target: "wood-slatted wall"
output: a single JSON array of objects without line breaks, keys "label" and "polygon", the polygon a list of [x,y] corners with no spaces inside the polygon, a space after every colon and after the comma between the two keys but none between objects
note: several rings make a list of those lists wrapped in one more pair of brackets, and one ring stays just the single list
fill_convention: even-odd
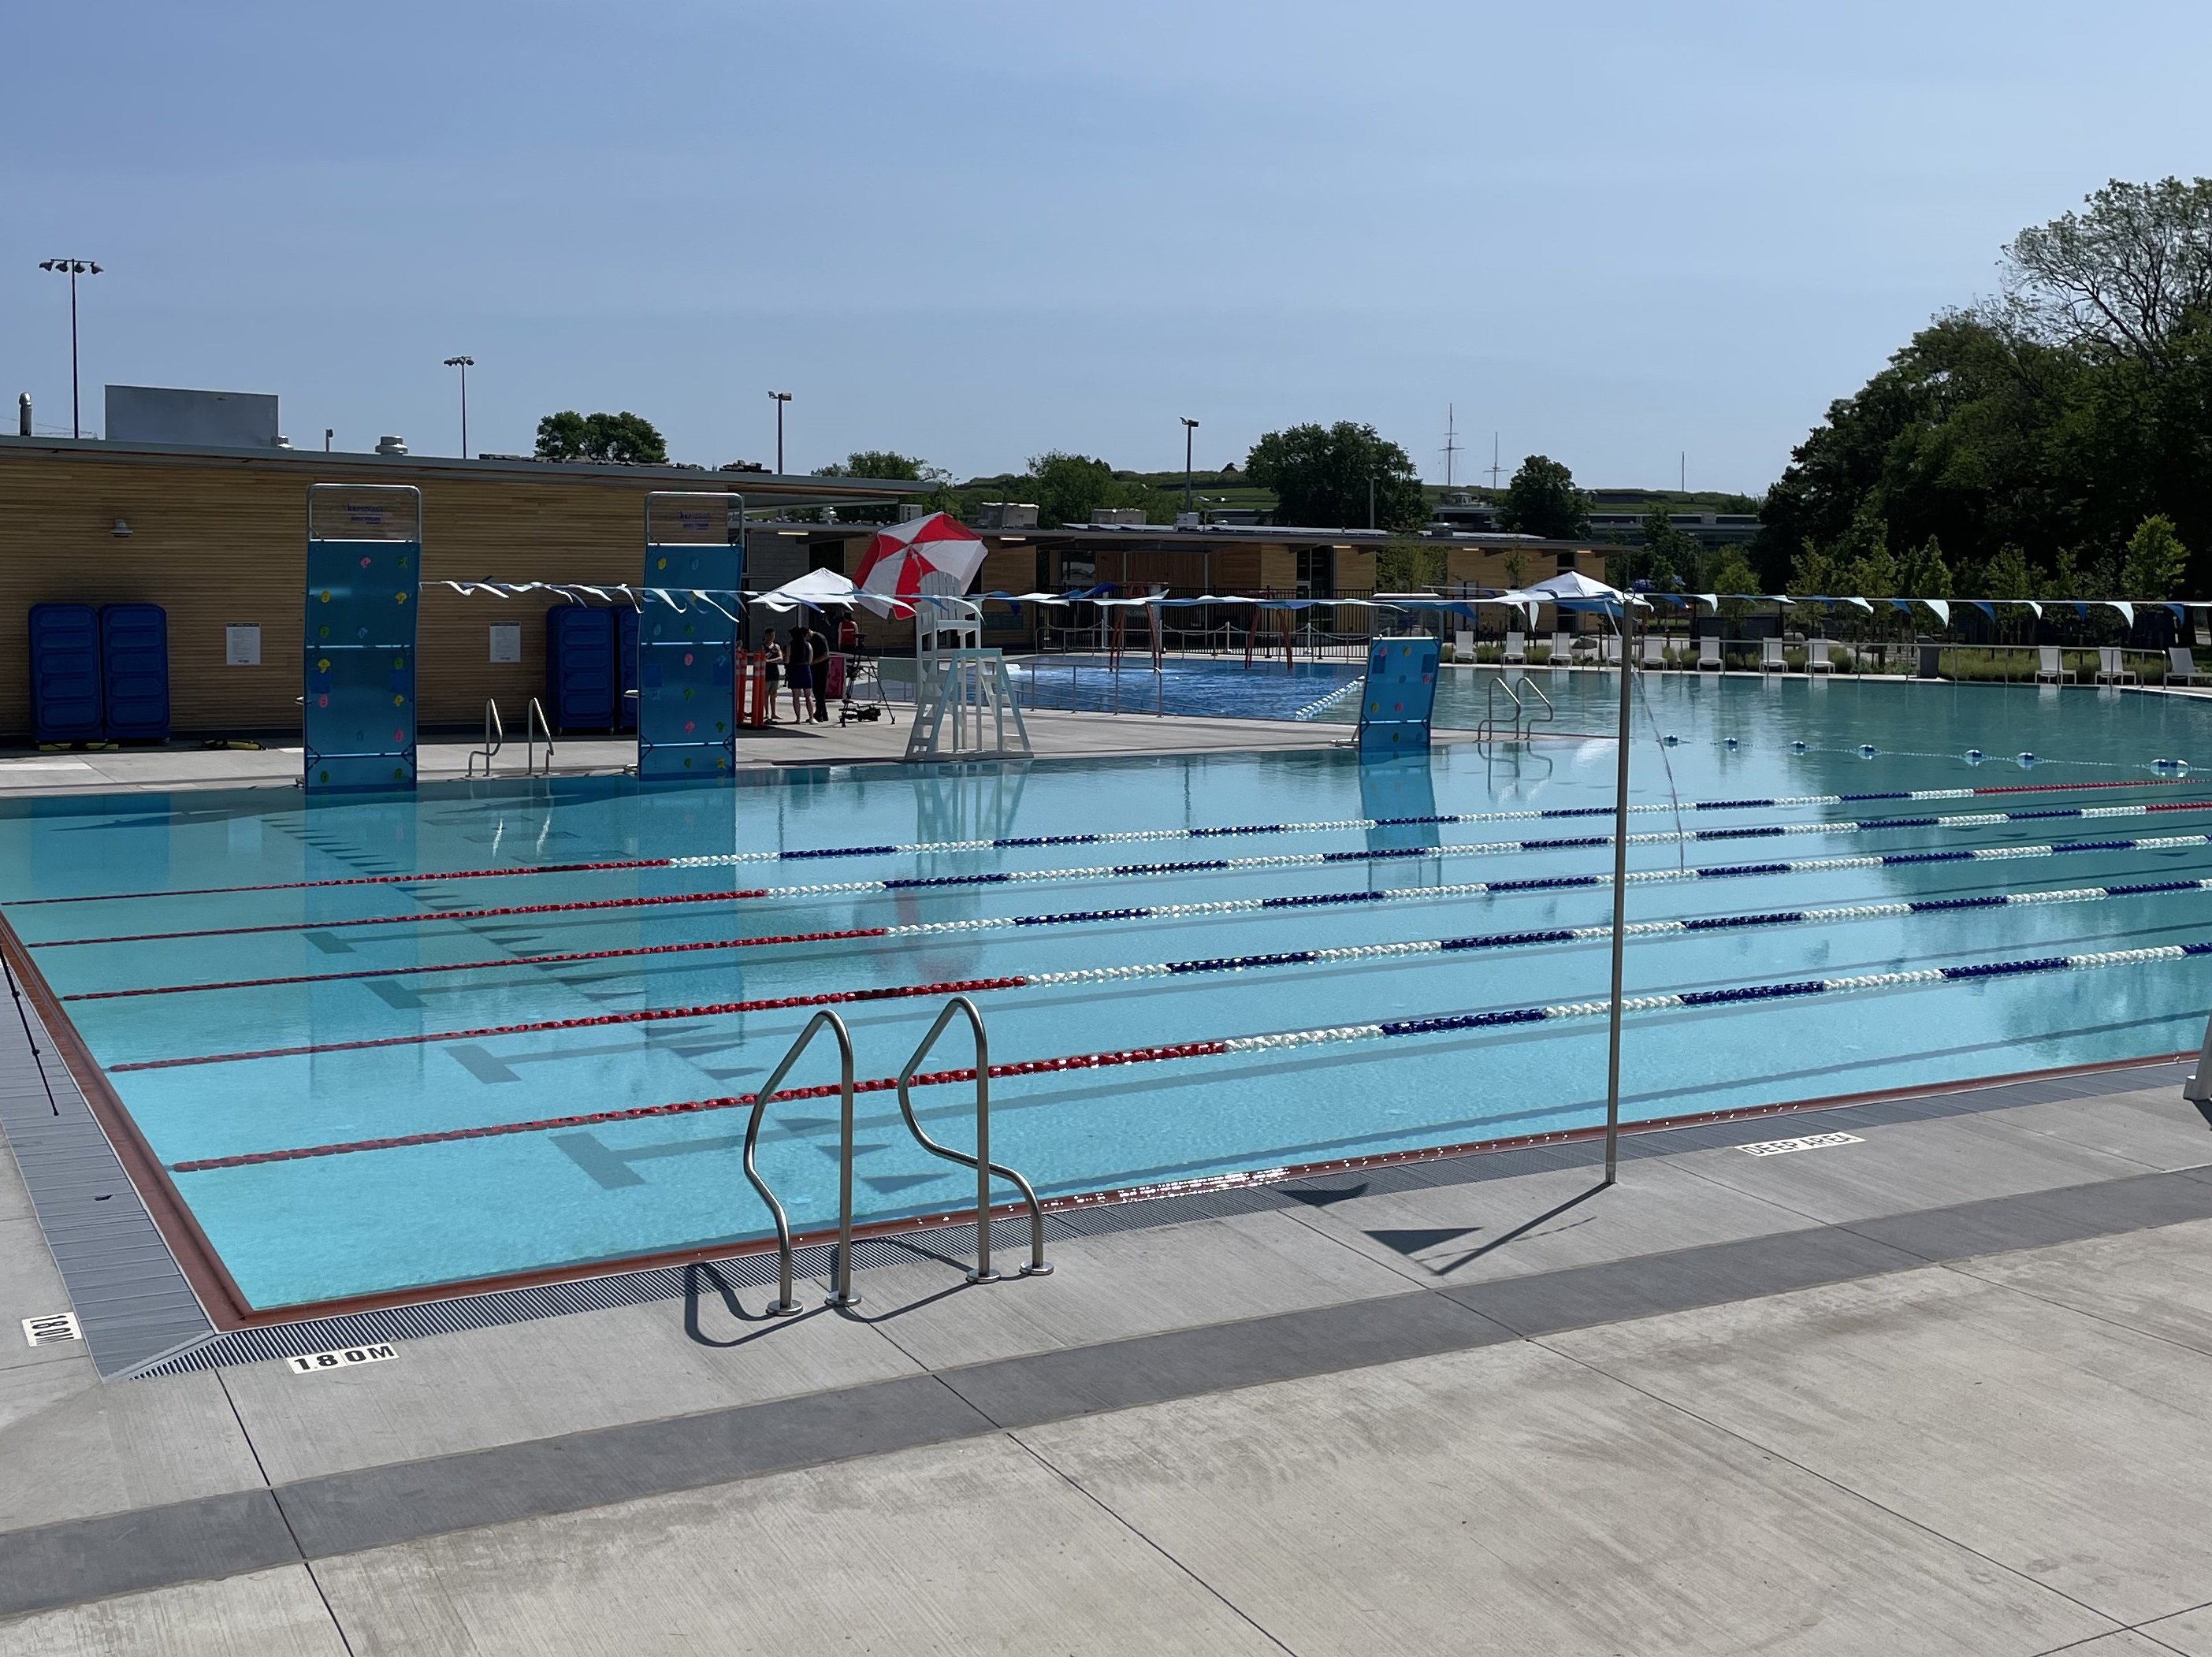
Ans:
[{"label": "wood-slatted wall", "polygon": [[[641,574],[644,495],[669,480],[441,473],[395,461],[325,462],[310,454],[252,461],[111,456],[0,447],[0,741],[27,741],[30,727],[26,616],[31,604],[46,601],[159,603],[168,612],[173,725],[180,734],[298,730],[307,485],[314,482],[414,483],[423,491],[425,583],[445,579],[636,582]],[[546,599],[461,598],[442,586],[425,586],[419,624],[420,723],[426,727],[480,727],[486,697],[497,697],[512,730],[528,696],[544,694]],[[262,627],[260,666],[225,666],[225,625],[245,622]],[[489,626],[495,620],[521,623],[521,661],[489,663]],[[111,533],[118,518],[131,527],[127,539]]]}]

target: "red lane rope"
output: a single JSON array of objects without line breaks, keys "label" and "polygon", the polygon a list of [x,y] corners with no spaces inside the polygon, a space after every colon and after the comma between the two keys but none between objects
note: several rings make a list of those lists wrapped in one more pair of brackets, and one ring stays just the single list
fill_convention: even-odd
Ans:
[{"label": "red lane rope", "polygon": [[64,1001],[79,1001],[355,980],[510,967],[563,964],[636,956],[883,937],[889,935],[889,927],[872,927],[611,949],[534,956],[509,956],[490,960],[447,964],[422,964],[247,980],[67,993],[59,998]]},{"label": "red lane rope", "polygon": [[[757,1102],[757,1094],[734,1096],[530,1120],[181,1162],[169,1166],[172,1173],[192,1173],[361,1152],[418,1146],[563,1128],[578,1127],[749,1107]],[[1217,1055],[1229,1051],[1227,1041],[1211,1040],[991,1065],[988,1073],[991,1079]],[[973,1081],[973,1067],[921,1074],[910,1079],[910,1086]],[[841,1088],[835,1083],[778,1091],[774,1100],[793,1101],[838,1096]],[[856,1082],[855,1093],[875,1093],[896,1089],[896,1077],[881,1077]]]},{"label": "red lane rope", "polygon": [[1019,975],[853,990],[540,1021],[514,1024],[116,1064],[105,1067],[112,1074],[267,1059],[651,1023],[769,1011],[937,995],[950,995],[1026,986],[1030,980]]},{"label": "red lane rope", "polygon": [[175,889],[150,892],[106,893],[22,900],[9,907],[19,907],[64,903],[87,903],[110,901],[390,884],[429,883],[442,881],[530,875],[665,868],[672,865],[672,859],[653,859],[500,867],[424,873],[328,878],[193,889]]},{"label": "red lane rope", "polygon": [[52,940],[30,945],[37,949],[287,932],[316,932],[349,927],[416,924],[430,920],[473,920],[562,912],[614,909],[751,899],[768,896],[768,889],[747,889],[709,892],[514,906],[465,910],[424,910],[408,914],[318,921],[298,921],[237,927],[208,928],[144,934]]}]

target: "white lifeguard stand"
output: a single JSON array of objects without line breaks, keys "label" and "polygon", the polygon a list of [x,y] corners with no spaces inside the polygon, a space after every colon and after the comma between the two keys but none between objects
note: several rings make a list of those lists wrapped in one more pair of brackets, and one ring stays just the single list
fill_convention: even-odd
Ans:
[{"label": "white lifeguard stand", "polygon": [[1032,750],[1000,648],[981,646],[982,616],[980,604],[952,594],[926,592],[913,598],[917,628],[915,706],[904,757],[909,761],[952,760],[975,757],[1029,757]]}]

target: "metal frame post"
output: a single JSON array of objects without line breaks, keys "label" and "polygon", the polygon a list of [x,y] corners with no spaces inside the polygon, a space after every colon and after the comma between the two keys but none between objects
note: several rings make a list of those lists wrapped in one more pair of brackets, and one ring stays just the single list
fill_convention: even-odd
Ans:
[{"label": "metal frame post", "polygon": [[1620,1089],[1629,812],[1630,747],[1634,622],[1628,595],[1623,592],[1619,628],[1621,643],[1621,677],[1617,750],[1610,996],[1608,1011],[1608,1049],[1604,1184],[1616,1183],[1620,1108]]}]

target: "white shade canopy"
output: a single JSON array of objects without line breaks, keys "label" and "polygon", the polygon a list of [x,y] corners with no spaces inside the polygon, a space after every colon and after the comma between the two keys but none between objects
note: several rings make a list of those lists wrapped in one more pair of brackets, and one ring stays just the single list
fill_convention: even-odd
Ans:
[{"label": "white shade canopy", "polygon": [[810,571],[772,590],[756,595],[751,601],[757,605],[775,611],[787,611],[801,608],[820,608],[829,605],[858,605],[881,617],[909,613],[909,607],[858,588],[851,580],[837,571],[824,568]]}]

